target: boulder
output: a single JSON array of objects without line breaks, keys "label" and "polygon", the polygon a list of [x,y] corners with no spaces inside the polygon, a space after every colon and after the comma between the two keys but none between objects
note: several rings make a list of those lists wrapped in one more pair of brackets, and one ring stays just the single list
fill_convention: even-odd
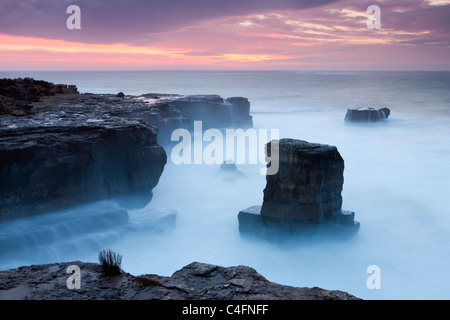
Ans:
[{"label": "boulder", "polygon": [[226,100],[216,95],[183,96],[174,94],[147,94],[140,96],[128,96],[119,97],[115,94],[80,94],[74,85],[55,84],[30,78],[20,79],[0,79],[0,114],[5,114],[0,119],[0,220],[8,219],[59,210],[112,197],[128,208],[137,208],[146,205],[152,196],[152,191],[162,173],[167,156],[161,145],[167,146],[173,131],[178,128],[192,129],[194,120],[205,120],[208,127],[251,126],[250,104],[246,98],[233,97]]},{"label": "boulder", "polygon": [[[336,147],[332,146],[291,139],[282,139],[278,141],[279,147],[279,168],[276,174],[266,176],[266,184],[262,206],[254,206],[241,211],[238,216],[241,232],[264,230],[263,234],[267,235],[269,230],[280,233],[293,234],[303,231],[331,226],[334,229],[341,229],[352,234],[359,229],[359,223],[353,221],[354,213],[349,213],[341,210],[342,200],[344,161]],[[272,141],[267,144],[266,150],[271,150]]]},{"label": "boulder", "polygon": [[386,108],[382,108],[378,110],[373,108],[365,107],[360,107],[362,108],[348,109],[345,117],[345,121],[352,122],[373,122],[382,121],[388,119],[390,113],[390,109]]},{"label": "boulder", "polygon": [[171,145],[171,135],[174,130],[181,128],[191,131],[193,130],[194,121],[202,121],[202,127],[205,131],[210,128],[247,128],[252,127],[252,118],[250,114],[250,104],[247,98],[237,97],[229,98],[225,100],[221,97],[217,95],[193,95],[185,96],[174,94],[148,93],[122,101],[122,107],[113,109],[113,114],[124,117],[139,118],[154,126],[158,127],[158,143],[166,147]]}]

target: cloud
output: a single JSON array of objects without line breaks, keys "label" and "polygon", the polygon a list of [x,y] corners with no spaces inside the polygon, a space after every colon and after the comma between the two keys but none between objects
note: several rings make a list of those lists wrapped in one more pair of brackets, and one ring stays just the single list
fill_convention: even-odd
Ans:
[{"label": "cloud", "polygon": [[[295,10],[316,7],[334,2],[337,0],[281,0],[277,1],[269,0],[136,0],[111,0],[107,1],[93,0],[1,0],[0,5],[0,33],[12,35],[37,37],[91,43],[151,43],[157,34],[175,30],[190,26],[202,21],[218,19],[229,16],[238,16],[252,14],[262,14],[271,10]],[[77,4],[81,9],[81,30],[67,30],[66,21],[69,16],[66,12],[67,6]]]},{"label": "cloud", "polygon": [[[0,68],[13,68],[14,64],[22,69],[41,62],[41,69],[50,68],[58,69],[65,63],[75,69],[79,66],[84,69],[97,68],[105,69],[204,68],[274,68],[356,68],[385,69],[401,67],[441,69],[442,64],[448,69],[450,65],[450,6],[437,1],[413,0],[345,0],[340,1],[272,0],[168,0],[136,1],[114,0],[106,1],[70,0],[0,0]],[[69,4],[80,5],[82,13],[82,30],[67,30],[66,25],[66,9]],[[371,4],[378,4],[381,9],[382,26],[380,30],[369,30],[366,24],[368,16],[366,9]]]}]

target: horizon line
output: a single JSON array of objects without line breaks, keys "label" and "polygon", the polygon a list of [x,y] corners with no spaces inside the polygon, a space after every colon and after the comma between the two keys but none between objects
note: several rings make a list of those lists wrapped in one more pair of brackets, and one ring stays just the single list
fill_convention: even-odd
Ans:
[{"label": "horizon line", "polygon": [[358,70],[344,69],[340,70],[334,69],[327,70],[315,69],[297,70],[275,69],[207,69],[143,69],[139,70],[133,69],[123,69],[117,70],[113,69],[101,70],[96,69],[92,70],[86,70],[0,70],[0,73],[17,72],[17,73],[36,72],[147,72],[151,71],[166,72],[450,72],[450,69],[446,70],[442,70],[426,69],[428,70],[419,69],[415,70],[415,69],[406,70],[402,69],[395,69],[387,70],[389,69],[378,70],[364,69]]}]

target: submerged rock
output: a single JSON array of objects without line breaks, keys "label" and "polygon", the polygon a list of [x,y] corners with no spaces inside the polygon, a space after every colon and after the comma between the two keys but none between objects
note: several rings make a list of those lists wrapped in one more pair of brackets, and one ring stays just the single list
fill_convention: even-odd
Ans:
[{"label": "submerged rock", "polygon": [[345,117],[345,121],[352,122],[373,122],[382,121],[388,119],[390,113],[390,109],[386,108],[377,109],[365,107],[353,109],[348,109]]},{"label": "submerged rock", "polygon": [[224,161],[220,166],[220,173],[230,180],[233,180],[237,178],[241,178],[245,177],[244,173],[238,169],[236,165],[231,159]]},{"label": "submerged rock", "polygon": [[[290,139],[280,139],[279,144],[279,171],[274,175],[266,175],[267,182],[262,206],[254,206],[241,211],[238,216],[240,229],[241,232],[259,233],[269,237],[271,233],[286,234],[295,234],[307,231],[319,229],[323,230],[328,229],[333,233],[340,232],[351,234],[355,233],[359,228],[359,223],[354,221],[354,213],[349,213],[341,210],[342,202],[342,197],[344,162],[336,147],[322,144],[309,143],[305,141]],[[268,143],[266,150],[270,150],[273,141]]]},{"label": "submerged rock", "polygon": [[57,212],[6,222],[0,223],[0,259],[6,259],[3,255],[24,254],[31,252],[37,252],[39,249],[56,242],[60,246],[75,247],[72,244],[89,235],[119,228],[126,225],[129,219],[127,211],[120,208],[114,207],[106,203],[94,203],[91,204]]},{"label": "submerged rock", "polygon": [[[101,265],[93,263],[86,263],[78,261],[71,262],[26,266],[15,269],[0,271],[0,300],[130,300],[360,300],[347,292],[335,290],[327,290],[316,287],[312,288],[287,286],[274,283],[269,281],[252,268],[245,266],[226,267],[196,262],[191,263],[179,270],[169,277],[152,274],[142,275],[137,277],[123,271],[118,275],[108,275],[103,273]],[[81,277],[81,288],[71,290],[66,287],[69,275],[66,270],[71,264],[80,267]]]}]

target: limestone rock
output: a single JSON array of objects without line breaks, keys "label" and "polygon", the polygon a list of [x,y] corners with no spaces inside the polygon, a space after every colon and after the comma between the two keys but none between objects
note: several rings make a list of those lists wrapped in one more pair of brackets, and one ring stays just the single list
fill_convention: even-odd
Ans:
[{"label": "limestone rock", "polygon": [[55,117],[54,119],[34,117],[34,119],[24,118],[0,129],[0,204],[0,220],[59,210],[86,203],[115,197],[128,207],[143,207],[151,200],[152,190],[158,182],[167,159],[165,151],[156,142],[156,130],[141,121],[118,118],[95,119]]},{"label": "limestone rock", "polygon": [[[190,264],[177,271],[170,277],[149,274],[136,277],[121,270],[120,275],[115,276],[103,274],[101,265],[76,261],[72,262],[27,266],[0,272],[0,300],[137,300],[360,300],[349,293],[336,290],[328,290],[317,288],[294,287],[277,284],[269,281],[252,268],[245,266],[226,267],[196,262]],[[81,277],[80,289],[69,290],[66,285],[69,275],[65,272],[70,264],[80,267]]]},{"label": "limestone rock", "polygon": [[[359,229],[359,223],[354,222],[354,214],[341,210],[342,200],[344,161],[336,147],[332,146],[291,139],[280,139],[279,144],[279,168],[277,174],[265,176],[267,181],[262,206],[255,206],[241,211],[238,216],[241,232],[251,232],[264,229],[263,235],[268,235],[267,230],[282,233],[294,233],[320,229],[325,226],[341,227],[346,231],[353,233]],[[272,141],[267,144],[267,150],[271,150]]]}]

